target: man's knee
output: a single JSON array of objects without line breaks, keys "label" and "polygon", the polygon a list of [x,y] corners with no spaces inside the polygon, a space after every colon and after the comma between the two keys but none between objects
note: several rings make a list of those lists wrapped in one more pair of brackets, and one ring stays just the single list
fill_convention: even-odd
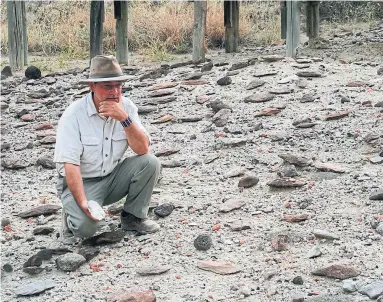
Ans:
[{"label": "man's knee", "polygon": [[80,221],[73,223],[69,216],[69,221],[68,226],[75,236],[82,238],[86,238],[91,237],[96,233],[98,224],[96,221],[94,221],[88,217],[87,217]]},{"label": "man's knee", "polygon": [[142,156],[145,158],[147,168],[151,171],[154,173],[152,174],[158,174],[160,171],[161,164],[159,159],[156,156],[152,154],[146,154]]}]

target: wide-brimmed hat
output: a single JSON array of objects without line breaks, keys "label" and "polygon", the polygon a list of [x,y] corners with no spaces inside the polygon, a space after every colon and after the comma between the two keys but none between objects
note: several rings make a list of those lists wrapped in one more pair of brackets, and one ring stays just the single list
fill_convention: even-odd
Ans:
[{"label": "wide-brimmed hat", "polygon": [[90,66],[90,70],[88,79],[80,80],[80,83],[100,82],[113,81],[124,81],[133,77],[128,75],[124,75],[119,64],[117,60],[114,56],[110,55],[98,55],[92,58]]}]

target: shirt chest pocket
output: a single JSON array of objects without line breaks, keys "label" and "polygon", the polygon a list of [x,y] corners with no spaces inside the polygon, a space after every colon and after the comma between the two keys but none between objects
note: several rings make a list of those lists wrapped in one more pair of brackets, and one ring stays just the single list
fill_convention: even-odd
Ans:
[{"label": "shirt chest pocket", "polygon": [[100,139],[98,137],[90,136],[82,136],[81,139],[83,146],[83,152],[81,158],[81,162],[87,164],[94,164],[96,163],[99,156],[100,150],[100,146],[99,148],[100,143]]},{"label": "shirt chest pocket", "polygon": [[128,146],[127,139],[125,132],[126,131],[121,131],[114,133],[112,136],[112,146],[113,158],[113,162],[120,160],[124,154],[127,149]]}]

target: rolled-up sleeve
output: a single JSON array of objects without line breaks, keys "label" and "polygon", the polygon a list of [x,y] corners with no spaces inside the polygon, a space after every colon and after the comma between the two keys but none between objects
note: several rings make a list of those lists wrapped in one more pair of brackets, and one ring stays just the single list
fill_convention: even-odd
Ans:
[{"label": "rolled-up sleeve", "polygon": [[148,132],[142,124],[139,117],[138,113],[138,109],[136,105],[133,102],[129,101],[129,104],[127,110],[129,117],[145,134],[147,137],[149,141],[149,143],[151,143],[151,139],[149,134]]},{"label": "rolled-up sleeve", "polygon": [[80,158],[83,151],[83,147],[80,139],[80,135],[79,126],[77,122],[76,117],[72,116],[73,117],[64,117],[60,119],[58,126],[56,137],[56,143],[54,157],[54,163],[69,163],[77,165],[80,165]]}]

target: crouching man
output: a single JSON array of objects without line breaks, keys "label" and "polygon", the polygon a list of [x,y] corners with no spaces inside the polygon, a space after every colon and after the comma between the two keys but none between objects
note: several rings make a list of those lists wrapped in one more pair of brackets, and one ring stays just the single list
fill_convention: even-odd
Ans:
[{"label": "crouching man", "polygon": [[[137,107],[128,99],[122,96],[123,81],[129,77],[124,75],[115,57],[111,56],[100,55],[93,58],[91,62],[89,78],[82,81],[89,84],[91,92],[83,98],[72,103],[64,112],[59,122],[58,126],[54,159],[59,174],[57,188],[63,205],[62,226],[62,236],[65,241],[75,237],[84,238],[92,236],[97,230],[100,221],[91,215],[88,206],[88,201],[92,200],[103,206],[111,204],[126,198],[121,215],[121,227],[125,230],[133,230],[142,233],[152,233],[158,231],[160,227],[157,223],[146,218],[153,189],[157,182],[160,170],[160,162],[154,155],[148,154],[149,148],[149,135],[141,123],[137,111]],[[129,158],[121,159],[129,146],[137,155]]]}]

